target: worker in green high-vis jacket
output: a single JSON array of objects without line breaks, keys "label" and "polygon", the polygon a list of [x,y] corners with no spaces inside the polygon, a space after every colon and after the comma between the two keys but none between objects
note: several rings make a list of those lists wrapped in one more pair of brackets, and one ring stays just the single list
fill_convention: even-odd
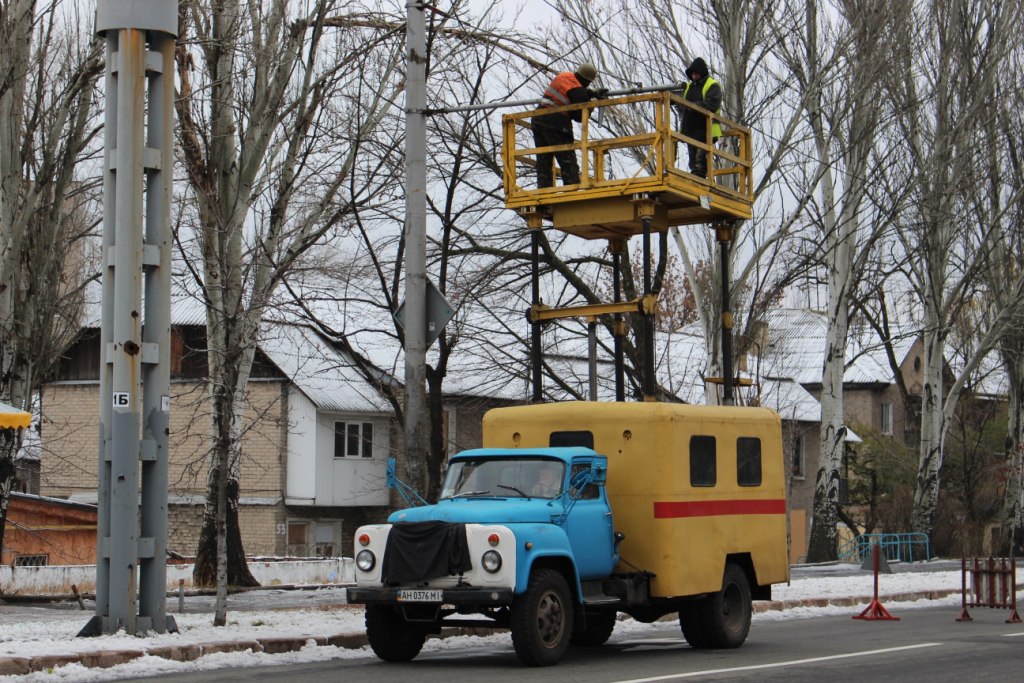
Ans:
[{"label": "worker in green high-vis jacket", "polygon": [[[686,101],[691,102],[703,109],[720,115],[723,94],[720,84],[709,76],[709,69],[705,61],[698,57],[688,67],[686,73],[689,80],[683,92],[683,97]],[[708,117],[689,107],[682,107],[682,119],[681,132],[688,137],[707,142],[708,128]],[[701,177],[707,177],[708,159],[708,150],[688,143],[689,164],[690,172]],[[721,125],[716,121],[712,121],[711,142],[717,141],[722,135]]]}]

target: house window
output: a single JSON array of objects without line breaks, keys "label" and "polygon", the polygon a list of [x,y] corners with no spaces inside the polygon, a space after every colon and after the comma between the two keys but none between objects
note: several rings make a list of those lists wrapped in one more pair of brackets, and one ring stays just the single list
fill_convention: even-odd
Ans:
[{"label": "house window", "polygon": [[880,421],[881,433],[887,435],[893,435],[892,403],[884,401],[881,405],[881,417]]},{"label": "house window", "polygon": [[759,438],[741,437],[737,439],[737,485],[742,486],[761,486],[762,480],[761,443]]},{"label": "house window", "polygon": [[716,437],[696,435],[691,437],[690,444],[690,485],[696,487],[715,487],[717,477],[716,458]]},{"label": "house window", "polygon": [[19,555],[14,558],[14,565],[27,567],[44,566],[48,566],[48,555],[44,554],[37,554],[35,555]]},{"label": "house window", "polygon": [[373,454],[373,424],[369,422],[335,422],[335,439],[334,458],[352,457],[371,458]]},{"label": "house window", "polygon": [[804,435],[801,433],[796,435],[793,445],[792,458],[792,475],[796,478],[804,478],[805,474],[805,458]]},{"label": "house window", "polygon": [[308,555],[309,547],[309,523],[305,521],[289,521],[287,529],[287,555],[295,557],[304,557]]},{"label": "house window", "polygon": [[336,544],[335,525],[331,523],[317,523],[315,532],[316,536],[316,542],[314,551],[315,557],[320,557],[327,558],[336,556],[335,548]]}]

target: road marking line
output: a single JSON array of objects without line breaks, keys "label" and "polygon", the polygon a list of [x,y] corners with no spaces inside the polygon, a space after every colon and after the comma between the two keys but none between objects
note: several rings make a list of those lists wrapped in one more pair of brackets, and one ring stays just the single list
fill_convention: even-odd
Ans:
[{"label": "road marking line", "polygon": [[1017,637],[1024,636],[1024,632],[1016,632],[1014,633],[1001,634],[1004,636],[1002,637]]},{"label": "road marking line", "polygon": [[735,672],[752,671],[844,659],[890,653],[937,646],[942,643],[923,643],[921,644],[827,656],[773,663],[740,667],[707,670],[637,679],[631,679],[618,681],[614,683],[646,683],[704,676]]}]

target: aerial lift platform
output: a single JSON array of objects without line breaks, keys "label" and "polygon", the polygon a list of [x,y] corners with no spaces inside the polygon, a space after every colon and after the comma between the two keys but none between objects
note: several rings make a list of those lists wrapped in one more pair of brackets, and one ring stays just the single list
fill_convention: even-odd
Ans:
[{"label": "aerial lift platform", "polygon": [[[531,353],[533,401],[541,402],[541,324],[548,320],[579,316],[588,320],[591,338],[591,400],[596,400],[595,349],[596,322],[601,316],[614,315],[616,400],[625,401],[623,338],[625,334],[624,313],[643,314],[643,399],[656,400],[653,335],[658,296],[651,291],[650,235],[678,225],[709,224],[714,228],[721,248],[724,404],[732,403],[731,335],[732,319],[729,309],[728,251],[739,223],[752,217],[752,153],[750,128],[699,108],[708,121],[704,139],[689,138],[675,129],[673,114],[693,105],[670,89],[544,109],[543,113],[581,111],[580,138],[571,144],[534,148],[530,121],[538,110],[503,115],[503,169],[506,206],[524,217],[532,234],[533,296],[529,315],[532,331]],[[541,302],[539,283],[539,237],[549,219],[551,228],[587,239],[607,239],[613,259],[614,302],[552,309]],[[572,150],[580,163],[580,184],[536,188],[536,154]],[[643,296],[631,301],[621,301],[621,256],[626,239],[643,235]],[[693,175],[686,167],[686,144],[701,147],[708,152],[708,178]],[[631,124],[641,131],[627,136],[612,136],[599,122],[606,117]],[[715,142],[711,136],[711,121],[721,124],[723,136]]]}]

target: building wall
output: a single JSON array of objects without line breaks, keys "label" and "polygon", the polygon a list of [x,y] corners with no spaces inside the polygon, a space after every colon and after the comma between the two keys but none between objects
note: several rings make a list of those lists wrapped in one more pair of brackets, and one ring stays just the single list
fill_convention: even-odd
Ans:
[{"label": "building wall", "polygon": [[446,443],[449,456],[466,449],[477,448],[482,445],[482,420],[485,413],[491,408],[521,404],[517,402],[471,397],[457,397],[445,401],[446,427]]},{"label": "building wall", "polygon": [[[343,506],[347,507],[378,506],[388,505],[388,496],[386,486],[386,463],[390,448],[389,420],[383,419],[376,415],[367,415],[319,412],[316,421],[316,461],[314,470],[304,474],[315,479],[315,505],[323,507]],[[372,457],[335,457],[335,422],[373,425]]]},{"label": "building wall", "polygon": [[167,547],[170,552],[186,557],[193,557],[198,547],[198,540],[201,529],[204,506],[195,504],[168,504],[168,536]]},{"label": "building wall", "polygon": [[[284,380],[252,380],[249,385],[249,405],[246,411],[241,453],[240,527],[246,552],[251,555],[283,553],[285,510],[282,498],[285,479],[285,444],[287,437],[287,398]],[[43,449],[40,458],[41,494],[48,496],[95,502],[98,483],[98,382],[48,384],[44,387],[41,401]],[[197,547],[207,483],[207,456],[210,440],[209,396],[205,383],[175,381],[171,386],[171,421],[169,471],[168,548],[185,556],[193,555]]]},{"label": "building wall", "polygon": [[[906,408],[897,385],[891,384],[883,387],[859,388],[848,388],[844,390],[844,414],[848,425],[856,432],[860,428],[895,437],[903,441],[906,429]],[[883,405],[889,405],[890,419],[886,430],[883,421]]]},{"label": "building wall", "polygon": [[[813,514],[814,491],[816,483],[816,475],[820,458],[820,423],[783,421],[783,448],[788,470],[788,507],[790,514],[791,561],[798,562],[806,555],[806,544],[809,537],[810,524]],[[800,438],[803,455],[802,470],[797,470],[794,466],[794,454]]]}]

